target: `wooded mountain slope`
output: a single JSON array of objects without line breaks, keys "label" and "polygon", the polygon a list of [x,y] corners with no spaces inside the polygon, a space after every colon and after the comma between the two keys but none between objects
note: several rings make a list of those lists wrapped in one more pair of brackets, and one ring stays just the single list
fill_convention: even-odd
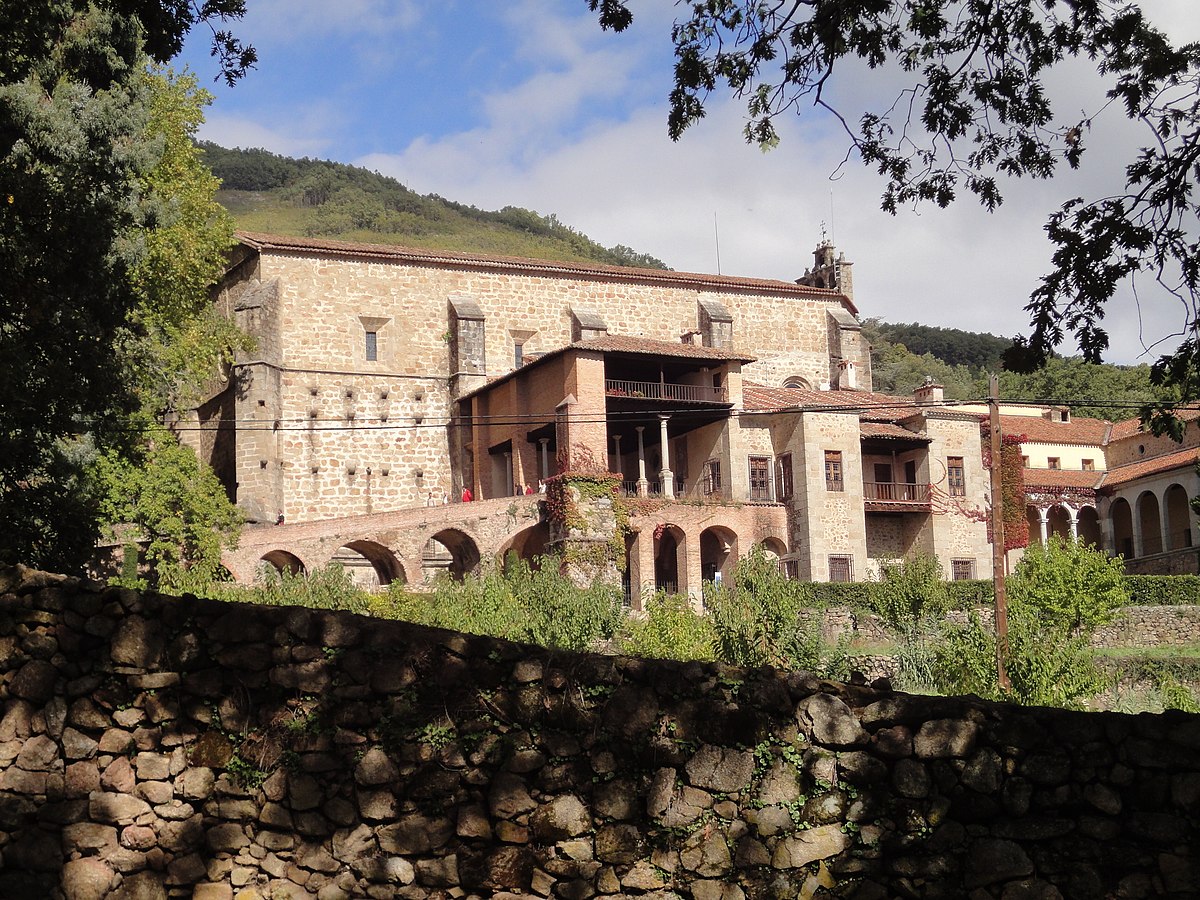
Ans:
[{"label": "wooded mountain slope", "polygon": [[260,149],[227,149],[206,141],[199,143],[206,162],[223,184],[216,198],[233,214],[239,228],[270,233],[339,239],[437,249],[663,269],[669,268],[661,260],[619,244],[607,249],[559,220],[554,214],[543,216],[530,210],[510,206],[497,211],[482,210],[437,196],[416,194],[395,179],[362,168],[323,160],[286,158]]}]

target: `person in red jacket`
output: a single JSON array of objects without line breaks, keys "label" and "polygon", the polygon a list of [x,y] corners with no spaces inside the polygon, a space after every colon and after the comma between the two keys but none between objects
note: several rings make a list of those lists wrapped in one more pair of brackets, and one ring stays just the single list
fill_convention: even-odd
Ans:
[{"label": "person in red jacket", "polygon": [[462,493],[462,502],[469,502],[473,501],[473,496],[469,486],[464,486]]}]

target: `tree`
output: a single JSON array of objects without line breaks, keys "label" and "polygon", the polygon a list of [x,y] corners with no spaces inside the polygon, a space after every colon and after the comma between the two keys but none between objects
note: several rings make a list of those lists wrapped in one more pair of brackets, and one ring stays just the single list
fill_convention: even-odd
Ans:
[{"label": "tree", "polygon": [[[1109,341],[1102,322],[1106,305],[1123,283],[1145,274],[1181,301],[1184,311],[1180,344],[1153,366],[1156,382],[1181,385],[1181,401],[1200,396],[1200,242],[1198,238],[1200,162],[1200,43],[1176,47],[1127,0],[797,0],[787,3],[762,3],[757,0],[693,0],[671,30],[676,59],[667,130],[674,140],[703,115],[708,96],[721,85],[747,102],[746,138],[767,148],[778,141],[775,119],[808,103],[831,114],[844,126],[852,152],[884,176],[883,208],[894,213],[902,205],[931,201],[944,208],[965,188],[991,210],[1003,201],[999,183],[1003,177],[1051,178],[1062,164],[1078,168],[1087,149],[1090,118],[1056,119],[1046,77],[1057,64],[1076,57],[1092,61],[1108,86],[1107,99],[1145,129],[1146,142],[1125,168],[1125,183],[1102,199],[1068,198],[1045,226],[1053,245],[1052,268],[1029,300],[1032,334],[1007,353],[1006,366],[1027,369],[1043,363],[1071,330],[1087,362],[1098,362]],[[834,75],[847,65],[864,65],[892,80],[897,74],[905,80],[898,92],[854,118],[830,100]],[[604,28],[622,31],[633,21],[629,0],[585,0]]]},{"label": "tree", "polygon": [[130,349],[146,331],[137,314],[141,298],[131,277],[145,256],[144,237],[154,229],[160,212],[143,191],[164,146],[142,140],[150,114],[150,91],[142,74],[147,60],[165,61],[177,52],[188,29],[202,23],[214,28],[214,46],[227,80],[234,80],[254,63],[254,52],[215,25],[243,14],[245,0],[207,0],[201,5],[173,0],[61,0],[31,4],[8,0],[0,10],[5,38],[0,51],[0,261],[6,275],[0,306],[0,511],[5,524],[0,541],[0,562],[22,562],[63,569],[75,569],[88,553],[96,532],[97,491],[86,470],[89,459],[71,439],[86,431],[100,448],[122,444],[129,433],[128,416],[140,406]]},{"label": "tree", "polygon": [[1081,542],[1053,536],[1045,545],[1029,545],[1009,581],[1009,595],[1013,601],[1035,610],[1041,619],[1055,626],[1065,627],[1073,633],[1090,633],[1096,626],[1110,620],[1113,611],[1129,602],[1122,561],[1118,558],[1110,558],[1102,551]]}]

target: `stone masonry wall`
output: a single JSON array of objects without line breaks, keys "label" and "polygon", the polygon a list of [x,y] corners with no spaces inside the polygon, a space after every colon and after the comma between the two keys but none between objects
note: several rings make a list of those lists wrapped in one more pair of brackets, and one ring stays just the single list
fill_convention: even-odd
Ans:
[{"label": "stone masonry wall", "polygon": [[744,897],[1003,898],[1195,897],[1200,889],[1200,717],[1068,713],[822,682],[808,675],[555,652],[338,613],[146,596],[26,570],[0,570],[0,897],[106,900],[314,898],[644,897],[737,900]]}]

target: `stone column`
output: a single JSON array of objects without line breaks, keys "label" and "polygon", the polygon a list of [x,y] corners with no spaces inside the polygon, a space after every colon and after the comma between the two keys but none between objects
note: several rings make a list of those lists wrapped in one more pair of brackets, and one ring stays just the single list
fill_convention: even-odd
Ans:
[{"label": "stone column", "polygon": [[513,470],[513,455],[510,451],[504,453],[506,473],[506,494],[511,497],[515,491],[514,484],[515,482]]},{"label": "stone column", "polygon": [[666,427],[670,416],[660,415],[660,433],[661,459],[662,467],[659,473],[661,495],[669,499],[674,499],[673,473],[670,469],[668,427]]},{"label": "stone column", "polygon": [[1078,511],[1074,508],[1064,504],[1064,509],[1068,512],[1070,537],[1073,543],[1078,541]]},{"label": "stone column", "polygon": [[648,481],[646,477],[644,443],[644,426],[636,426],[638,453],[638,469],[637,492],[638,496],[643,497],[647,496],[648,492]]},{"label": "stone column", "polygon": [[548,446],[549,438],[539,438],[541,461],[541,478],[544,480],[550,477],[549,473],[548,456]]},{"label": "stone column", "polygon": [[1049,510],[1045,508],[1038,509],[1040,537],[1041,544],[1044,546],[1048,543],[1048,518]]},{"label": "stone column", "polygon": [[620,448],[621,440],[621,435],[617,434],[612,437],[615,445],[615,468],[612,460],[610,459],[609,470],[621,475],[622,482],[624,478],[621,457],[621,452]]}]

